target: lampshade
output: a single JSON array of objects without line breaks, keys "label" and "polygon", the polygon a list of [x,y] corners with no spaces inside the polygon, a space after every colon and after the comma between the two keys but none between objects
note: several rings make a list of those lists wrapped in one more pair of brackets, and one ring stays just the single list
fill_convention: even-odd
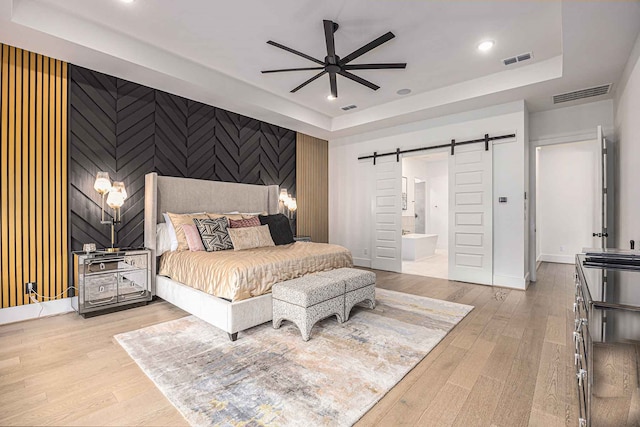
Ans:
[{"label": "lampshade", "polygon": [[111,187],[106,201],[109,207],[114,209],[119,208],[124,204],[125,197],[123,193],[121,188]]},{"label": "lampshade", "polygon": [[108,172],[97,172],[96,179],[94,185],[94,189],[102,195],[108,192],[111,188],[111,183]]},{"label": "lampshade", "polygon": [[121,181],[114,181],[112,188],[117,190],[116,191],[121,191],[123,197],[123,201],[127,199],[128,196],[123,182]]},{"label": "lampshade", "polygon": [[284,189],[284,188],[280,190],[279,200],[285,202],[287,201],[289,197],[287,189]]},{"label": "lampshade", "polygon": [[293,211],[297,210],[297,202],[295,197],[293,198],[291,198],[288,205],[288,209],[291,211]]}]

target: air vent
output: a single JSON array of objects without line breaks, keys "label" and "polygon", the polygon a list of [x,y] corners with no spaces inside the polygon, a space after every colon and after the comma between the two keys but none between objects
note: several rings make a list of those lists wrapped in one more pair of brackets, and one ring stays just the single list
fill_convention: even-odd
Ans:
[{"label": "air vent", "polygon": [[508,58],[504,59],[503,60],[504,65],[506,66],[525,61],[530,60],[533,56],[531,52],[525,52],[527,53],[520,54],[513,57]]},{"label": "air vent", "polygon": [[553,103],[556,104],[573,101],[586,98],[604,95],[609,93],[612,84],[608,84],[594,87],[556,95],[553,96]]},{"label": "air vent", "polygon": [[342,110],[347,111],[357,108],[357,106],[353,104],[351,105],[341,107]]}]

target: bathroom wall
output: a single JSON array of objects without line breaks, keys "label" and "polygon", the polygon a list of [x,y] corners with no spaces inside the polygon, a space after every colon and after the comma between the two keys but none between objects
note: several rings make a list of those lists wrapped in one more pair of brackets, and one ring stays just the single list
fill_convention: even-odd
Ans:
[{"label": "bathroom wall", "polygon": [[425,168],[427,188],[426,207],[427,216],[426,227],[426,234],[438,234],[437,249],[448,249],[448,233],[449,199],[448,194],[449,190],[448,185],[448,156],[439,158],[428,158],[423,161]]},{"label": "bathroom wall", "polygon": [[426,176],[426,164],[421,158],[409,157],[402,159],[402,176],[407,178],[407,210],[402,210],[402,229],[409,231],[412,233],[415,232],[415,179],[417,178],[425,180]]}]

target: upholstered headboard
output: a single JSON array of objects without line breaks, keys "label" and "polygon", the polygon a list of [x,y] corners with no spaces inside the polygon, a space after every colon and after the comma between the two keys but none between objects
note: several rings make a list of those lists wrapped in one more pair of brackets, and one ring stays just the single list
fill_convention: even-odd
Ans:
[{"label": "upholstered headboard", "polygon": [[153,281],[151,293],[155,294],[155,273],[156,225],[165,221],[162,212],[184,213],[201,212],[223,213],[236,211],[241,212],[267,212],[272,215],[278,212],[278,205],[279,189],[277,185],[266,186],[172,177],[160,176],[155,173],[150,173],[145,176],[145,196],[144,237],[145,247],[152,250],[152,275]]}]

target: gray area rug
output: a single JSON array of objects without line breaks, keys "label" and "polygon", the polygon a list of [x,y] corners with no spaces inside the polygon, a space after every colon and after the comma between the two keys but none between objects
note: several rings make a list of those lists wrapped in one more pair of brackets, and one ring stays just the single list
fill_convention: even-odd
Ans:
[{"label": "gray area rug", "polygon": [[310,341],[304,343],[297,328],[289,322],[284,322],[281,329],[275,330],[267,323],[240,333],[237,342],[230,342],[226,333],[192,316],[117,335],[116,339],[162,392],[193,426],[283,426],[352,425],[360,418],[396,384],[458,323],[472,310],[470,306],[379,289],[376,293],[377,305],[375,311],[355,306],[349,321],[338,325],[335,316],[320,322],[313,328]]}]

